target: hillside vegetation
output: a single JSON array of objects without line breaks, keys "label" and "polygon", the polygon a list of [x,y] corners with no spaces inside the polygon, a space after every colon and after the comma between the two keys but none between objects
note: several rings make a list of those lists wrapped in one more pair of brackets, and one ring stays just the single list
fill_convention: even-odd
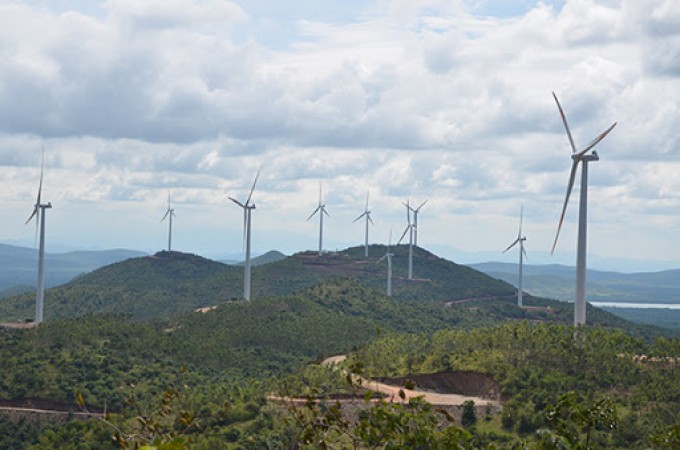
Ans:
[{"label": "hillside vegetation", "polygon": [[[98,269],[67,284],[47,291],[45,302],[45,320],[74,317],[92,313],[113,313],[128,314],[138,320],[170,317],[174,314],[242,299],[243,268],[223,264],[194,255],[175,252],[160,252],[153,256],[131,259]],[[386,281],[386,267],[384,263],[377,264],[375,259],[364,260],[362,246],[320,256],[310,252],[301,253],[252,268],[252,298],[257,299],[274,296],[283,296],[337,277],[351,277],[372,288],[384,292]],[[437,257],[423,249],[416,248],[414,254],[414,280],[407,280],[407,246],[394,247],[393,290],[394,298],[402,300],[429,300],[444,301],[469,298],[512,296],[515,289],[507,283],[494,279],[474,270]],[[21,321],[34,315],[34,296],[27,294],[0,300],[0,321]],[[382,255],[387,248],[380,246],[371,246],[372,254]]]}]

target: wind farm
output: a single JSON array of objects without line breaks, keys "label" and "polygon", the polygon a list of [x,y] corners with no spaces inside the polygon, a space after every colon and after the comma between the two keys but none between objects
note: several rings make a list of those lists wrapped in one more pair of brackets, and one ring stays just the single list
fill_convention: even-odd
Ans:
[{"label": "wind farm", "polygon": [[119,448],[228,449],[367,448],[477,449],[481,448],[672,450],[680,444],[680,176],[680,65],[680,17],[675,0],[594,0],[410,2],[396,0],[339,2],[181,1],[0,2],[0,185],[0,449]]}]

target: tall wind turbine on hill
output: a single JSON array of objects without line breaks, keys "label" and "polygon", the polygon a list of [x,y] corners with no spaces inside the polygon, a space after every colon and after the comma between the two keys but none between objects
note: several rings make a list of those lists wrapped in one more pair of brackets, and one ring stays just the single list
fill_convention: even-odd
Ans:
[{"label": "tall wind turbine on hill", "polygon": [[413,234],[414,234],[413,239],[413,245],[417,247],[418,219],[418,214],[421,208],[426,204],[428,200],[426,200],[423,202],[416,208],[415,209],[405,204],[413,213],[413,229],[414,227]]},{"label": "tall wind turbine on hill", "polygon": [[572,165],[563,207],[551,253],[554,253],[570,196],[575,180],[577,168],[580,162],[582,167],[581,177],[577,255],[574,324],[578,326],[584,325],[586,321],[585,287],[586,277],[587,217],[588,163],[598,161],[599,157],[596,151],[588,152],[603,139],[616,126],[615,122],[580,151],[577,152],[565,114],[554,92],[552,92],[564,125],[572,151]]},{"label": "tall wind turbine on hill", "polygon": [[255,179],[248,196],[245,202],[241,202],[229,196],[230,200],[242,208],[244,213],[243,226],[245,252],[244,273],[244,300],[249,301],[251,297],[251,213],[255,208],[255,204],[250,202],[260,173],[258,169]]},{"label": "tall wind turbine on hill", "polygon": [[44,261],[45,239],[45,210],[53,207],[50,202],[46,203],[42,203],[41,198],[44,170],[44,151],[43,151],[41,167],[40,179],[36,202],[33,210],[26,222],[27,225],[35,216],[36,220],[36,233],[39,225],[39,248],[38,271],[36,298],[35,324],[40,324],[43,320],[44,298]]},{"label": "tall wind turbine on hill", "polygon": [[369,193],[367,193],[365,211],[354,220],[353,223],[359,221],[363,217],[365,217],[365,258],[368,258],[368,247],[369,223],[374,224],[370,216],[372,212],[368,209],[369,201]]},{"label": "tall wind turbine on hill", "polygon": [[414,229],[414,225],[411,221],[411,215],[410,217],[411,210],[409,199],[404,205],[406,206],[407,218],[407,226],[397,244],[399,245],[408,232],[409,236],[409,249],[408,272],[408,280],[412,279],[413,273],[413,245]]},{"label": "tall wind turbine on hill", "polygon": [[521,208],[519,230],[517,239],[504,250],[503,253],[507,252],[517,244],[519,243],[520,248],[519,253],[519,272],[518,295],[518,306],[521,307],[523,306],[523,276],[522,272],[523,268],[523,257],[526,257],[526,253],[524,247],[524,242],[526,241],[526,237],[522,236],[522,230],[523,208]]},{"label": "tall wind turbine on hill", "polygon": [[175,217],[174,209],[171,206],[170,192],[168,192],[168,207],[163,217],[160,222],[162,223],[167,217],[169,219],[168,240],[168,252],[171,252],[172,236],[172,227],[173,217]]},{"label": "tall wind turbine on hill", "polygon": [[392,234],[392,229],[390,229],[389,239],[386,253],[376,262],[380,262],[385,259],[387,260],[387,282],[386,295],[391,298],[392,292],[392,257],[394,256],[390,251],[391,242]]},{"label": "tall wind turbine on hill", "polygon": [[318,211],[319,215],[319,248],[318,253],[321,257],[323,250],[323,219],[324,215],[329,216],[325,208],[326,206],[322,201],[322,187],[320,182],[319,191],[319,202],[317,207],[311,215],[307,219],[308,222]]}]

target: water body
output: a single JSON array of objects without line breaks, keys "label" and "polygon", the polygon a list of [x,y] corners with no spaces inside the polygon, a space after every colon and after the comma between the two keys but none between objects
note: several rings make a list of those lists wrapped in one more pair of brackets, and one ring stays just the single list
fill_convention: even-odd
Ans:
[{"label": "water body", "polygon": [[663,309],[680,310],[680,303],[668,304],[670,303],[637,303],[615,302],[589,302],[594,306],[602,308],[621,308],[644,309]]}]

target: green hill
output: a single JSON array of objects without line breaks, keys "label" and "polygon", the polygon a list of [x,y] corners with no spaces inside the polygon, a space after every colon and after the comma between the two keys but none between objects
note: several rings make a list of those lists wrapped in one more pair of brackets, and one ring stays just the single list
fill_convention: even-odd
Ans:
[{"label": "green hill", "polygon": [[[0,327],[0,358],[8,363],[0,366],[0,398],[34,397],[68,402],[75,388],[85,391],[94,404],[118,404],[116,391],[128,383],[148,378],[156,383],[166,371],[172,372],[183,366],[189,366],[192,372],[207,376],[213,374],[255,377],[260,379],[276,374],[291,372],[302,365],[332,354],[348,352],[367,343],[377,336],[395,333],[429,333],[442,329],[469,329],[500,324],[511,320],[571,324],[573,312],[567,303],[545,300],[551,309],[519,309],[509,299],[483,300],[452,306],[433,301],[411,302],[393,300],[351,278],[328,281],[287,296],[268,297],[250,302],[226,302],[206,312],[189,312],[174,317],[166,322],[136,322],[120,315],[87,315],[76,319],[48,321],[36,328],[3,333]],[[590,309],[592,323],[610,326],[625,326],[629,323],[604,312]]]},{"label": "green hill", "polygon": [[[171,316],[178,313],[242,298],[243,269],[209,260],[198,256],[176,252],[160,252],[153,256],[131,259],[104,267],[82,276],[67,284],[47,291],[45,302],[45,317],[49,320],[73,317],[90,313],[114,313],[129,314],[140,320]],[[253,268],[252,297],[255,301],[265,297],[286,295],[337,277],[349,277],[379,291],[384,291],[386,282],[386,263],[363,259],[363,246],[318,256],[308,251]],[[512,296],[515,290],[512,286],[471,269],[440,258],[420,248],[414,250],[414,280],[407,280],[407,246],[394,247],[393,288],[394,298],[402,300],[435,300],[441,302],[468,298]],[[33,316],[34,298],[30,294],[0,300],[0,321],[22,320]],[[371,246],[371,252],[376,255],[385,254],[386,248],[382,246]]]}]

